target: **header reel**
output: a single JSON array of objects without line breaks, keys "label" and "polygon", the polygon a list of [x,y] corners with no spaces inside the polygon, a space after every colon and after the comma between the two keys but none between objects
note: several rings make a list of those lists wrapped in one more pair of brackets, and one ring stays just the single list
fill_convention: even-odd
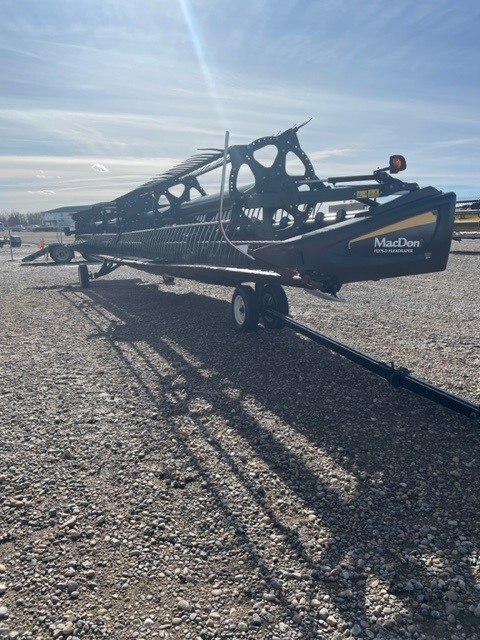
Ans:
[{"label": "header reel", "polygon": [[[281,239],[301,232],[303,226],[314,210],[316,204],[298,204],[300,191],[318,192],[324,190],[325,186],[317,177],[309,158],[301,148],[296,134],[298,127],[284,131],[276,136],[262,137],[247,145],[236,145],[229,148],[231,167],[229,182],[229,192],[233,202],[232,213],[232,224],[246,231],[254,230],[259,237]],[[266,196],[275,194],[275,204],[271,206],[249,207],[244,196],[249,193],[253,193],[257,196]],[[251,180],[251,184],[241,187],[240,182],[247,178]]]}]

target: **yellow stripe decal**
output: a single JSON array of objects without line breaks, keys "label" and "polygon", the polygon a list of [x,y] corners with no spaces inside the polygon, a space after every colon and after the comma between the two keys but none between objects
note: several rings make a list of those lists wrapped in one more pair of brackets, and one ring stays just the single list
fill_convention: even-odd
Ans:
[{"label": "yellow stripe decal", "polygon": [[476,221],[480,219],[480,212],[456,212],[455,215],[455,219],[458,220],[472,220]]},{"label": "yellow stripe decal", "polygon": [[437,215],[431,211],[430,212],[426,212],[387,226],[379,229],[354,239],[349,242],[349,246],[354,243],[363,240],[386,234],[432,223],[436,223]]}]

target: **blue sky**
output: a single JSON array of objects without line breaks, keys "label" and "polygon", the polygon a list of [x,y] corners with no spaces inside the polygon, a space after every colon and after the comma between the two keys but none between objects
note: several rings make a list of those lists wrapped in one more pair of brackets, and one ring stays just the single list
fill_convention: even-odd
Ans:
[{"label": "blue sky", "polygon": [[0,212],[37,211],[65,205],[87,204],[116,198],[195,152],[198,147],[222,147],[226,128],[231,132],[230,144],[247,142],[314,118],[299,134],[304,149],[310,155],[319,177],[369,171],[384,164],[391,153],[403,153],[407,159],[406,180],[457,192],[462,198],[480,195],[480,2],[476,0],[359,1],[347,0],[165,0],[2,0],[0,31],[0,176]]}]

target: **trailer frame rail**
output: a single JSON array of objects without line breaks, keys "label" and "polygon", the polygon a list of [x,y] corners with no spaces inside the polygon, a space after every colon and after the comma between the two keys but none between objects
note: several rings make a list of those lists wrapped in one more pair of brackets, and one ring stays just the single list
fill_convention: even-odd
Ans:
[{"label": "trailer frame rail", "polygon": [[316,330],[274,310],[269,310],[269,314],[273,315],[281,319],[287,327],[355,363],[383,378],[395,387],[402,387],[416,394],[480,423],[480,404],[473,403],[462,397],[449,392],[411,373],[407,368],[395,366],[393,362],[388,364]]}]

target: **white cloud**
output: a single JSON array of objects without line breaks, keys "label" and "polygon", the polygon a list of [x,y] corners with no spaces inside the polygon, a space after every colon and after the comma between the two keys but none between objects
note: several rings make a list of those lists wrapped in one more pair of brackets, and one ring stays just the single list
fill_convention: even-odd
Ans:
[{"label": "white cloud", "polygon": [[95,171],[101,173],[108,173],[109,171],[103,164],[95,163],[97,164],[93,164],[91,168]]},{"label": "white cloud", "polygon": [[[46,180],[51,180],[55,178],[55,176],[51,175],[45,173],[44,170],[39,170],[35,175],[36,178]],[[57,178],[59,177],[58,175]]]},{"label": "white cloud", "polygon": [[[2,183],[0,191],[4,204],[0,211],[13,208],[21,212],[42,210],[41,199],[48,198],[49,206],[86,205],[102,201],[109,201],[137,187],[183,160],[183,157],[144,157],[140,158],[126,157],[121,158],[109,157],[105,163],[110,169],[110,173],[93,172],[90,167],[96,163],[96,158],[91,156],[0,156],[0,172]],[[42,175],[58,177],[57,172],[62,169],[62,180],[40,182],[36,175]],[[38,189],[39,183],[47,187],[42,190]],[[38,167],[43,165],[44,169],[39,171]]]}]

